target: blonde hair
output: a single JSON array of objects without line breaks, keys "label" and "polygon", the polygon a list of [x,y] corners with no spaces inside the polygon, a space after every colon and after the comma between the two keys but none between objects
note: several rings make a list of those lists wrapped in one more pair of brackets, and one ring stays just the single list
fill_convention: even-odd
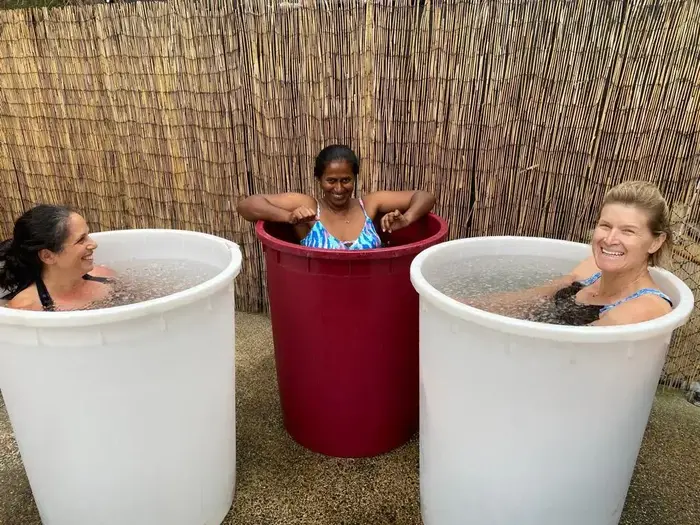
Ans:
[{"label": "blonde hair", "polygon": [[657,186],[649,182],[639,181],[629,181],[617,185],[610,189],[605,195],[601,209],[608,204],[621,204],[633,207],[645,212],[648,217],[648,226],[651,232],[657,237],[662,234],[666,234],[666,238],[658,250],[649,256],[649,265],[654,266],[662,266],[667,263],[670,258],[673,242],[673,234],[670,223],[670,213],[668,205]]}]

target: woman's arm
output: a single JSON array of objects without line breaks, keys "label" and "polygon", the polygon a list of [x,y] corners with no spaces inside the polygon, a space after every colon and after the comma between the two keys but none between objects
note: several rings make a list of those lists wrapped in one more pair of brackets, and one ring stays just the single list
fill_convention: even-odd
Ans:
[{"label": "woman's arm", "polygon": [[262,194],[249,196],[238,203],[237,212],[246,220],[250,222],[261,220],[272,222],[298,222],[293,220],[292,216],[294,211],[300,208],[309,208],[302,214],[307,220],[311,211],[315,217],[315,204],[314,199],[302,193],[291,193],[271,194]]},{"label": "woman's arm", "polygon": [[380,213],[388,214],[382,220],[382,227],[390,231],[399,229],[409,225],[427,214],[433,209],[436,199],[431,193],[420,190],[412,191],[378,191],[365,196],[364,203],[374,211],[373,215]]},{"label": "woman's arm", "polygon": [[543,285],[523,290],[518,290],[510,292],[501,292],[460,299],[460,302],[489,312],[504,315],[512,315],[518,312],[522,312],[524,308],[528,307],[552,297],[561,289],[573,283],[575,278],[570,274],[553,280]]},{"label": "woman's arm", "polygon": [[570,273],[539,286],[510,292],[502,292],[460,299],[460,302],[494,313],[505,315],[519,311],[538,302],[551,298],[560,290],[570,285],[576,281],[590,277],[598,270],[593,257],[592,255],[574,268]]}]

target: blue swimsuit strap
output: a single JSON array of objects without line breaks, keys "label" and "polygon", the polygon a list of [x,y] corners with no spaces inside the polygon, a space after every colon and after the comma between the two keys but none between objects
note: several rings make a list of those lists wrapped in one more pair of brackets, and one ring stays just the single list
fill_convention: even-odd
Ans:
[{"label": "blue swimsuit strap", "polygon": [[589,286],[596,282],[600,277],[603,274],[600,272],[598,272],[587,278],[588,279],[577,281],[584,286],[584,287]]},{"label": "blue swimsuit strap", "polygon": [[[601,314],[627,301],[646,295],[655,295],[667,301],[672,306],[674,305],[669,297],[658,289],[650,288],[643,288],[624,298],[608,305],[602,306],[600,312]],[[598,280],[603,273],[598,272],[584,280],[578,282],[584,286],[590,286]]]},{"label": "blue swimsuit strap", "polygon": [[367,221],[372,222],[370,218],[365,209],[363,201],[361,198],[358,198],[358,201],[362,209],[364,215]]},{"label": "blue swimsuit strap", "polygon": [[375,237],[382,242],[380,240],[373,221],[369,216],[366,211],[363,201],[360,197],[358,200],[361,206],[363,213],[365,217],[365,225],[362,230],[370,230],[370,235]]},{"label": "blue swimsuit strap", "polygon": [[[374,245],[376,240],[381,245],[381,241],[379,237],[373,222],[367,213],[362,199],[358,197],[358,201],[362,209],[365,220],[363,227],[360,233],[357,238],[354,242],[370,242],[371,245]],[[366,238],[369,236],[369,239]]]},{"label": "blue swimsuit strap", "polygon": [[659,290],[651,288],[643,288],[624,298],[609,305],[603,307],[600,312],[601,314],[625,302],[639,297],[645,295],[655,295],[665,300],[672,306],[674,306],[670,298],[665,294]]}]

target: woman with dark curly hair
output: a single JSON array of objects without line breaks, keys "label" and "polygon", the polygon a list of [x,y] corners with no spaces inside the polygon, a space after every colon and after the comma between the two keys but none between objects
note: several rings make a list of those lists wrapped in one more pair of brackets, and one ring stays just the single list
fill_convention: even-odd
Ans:
[{"label": "woman with dark curly hair", "polygon": [[88,225],[81,215],[64,206],[41,204],[27,211],[15,222],[13,238],[0,243],[0,289],[7,293],[3,299],[9,299],[7,307],[17,309],[47,311],[81,309],[108,296],[111,290],[109,277],[114,275],[113,270],[93,265],[93,253],[98,245],[90,238]]}]

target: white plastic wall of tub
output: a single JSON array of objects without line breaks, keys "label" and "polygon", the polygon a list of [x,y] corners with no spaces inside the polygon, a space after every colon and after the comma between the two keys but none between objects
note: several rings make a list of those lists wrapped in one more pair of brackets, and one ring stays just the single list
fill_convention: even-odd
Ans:
[{"label": "white plastic wall of tub", "polygon": [[425,277],[444,263],[487,254],[542,255],[571,260],[572,268],[591,253],[588,245],[548,239],[508,237],[491,237],[454,240],[425,250],[412,262],[411,279],[420,296],[420,477],[421,507],[425,525],[613,525],[618,524],[673,330],[686,322],[693,307],[693,295],[684,283],[667,271],[652,269],[654,280],[674,301],[674,310],[662,318],[634,325],[614,327],[578,327],[529,322],[493,314],[456,302],[436,290]]},{"label": "white plastic wall of tub", "polygon": [[170,230],[126,230],[93,234],[99,245],[94,255],[97,265],[130,259],[190,260],[214,265],[221,271],[215,277],[186,291],[140,303],[105,309],[68,312],[22,312],[0,307],[0,386],[40,515],[45,525],[220,525],[233,501],[236,477],[235,419],[234,280],[241,268],[241,254],[236,244],[204,233]]}]

